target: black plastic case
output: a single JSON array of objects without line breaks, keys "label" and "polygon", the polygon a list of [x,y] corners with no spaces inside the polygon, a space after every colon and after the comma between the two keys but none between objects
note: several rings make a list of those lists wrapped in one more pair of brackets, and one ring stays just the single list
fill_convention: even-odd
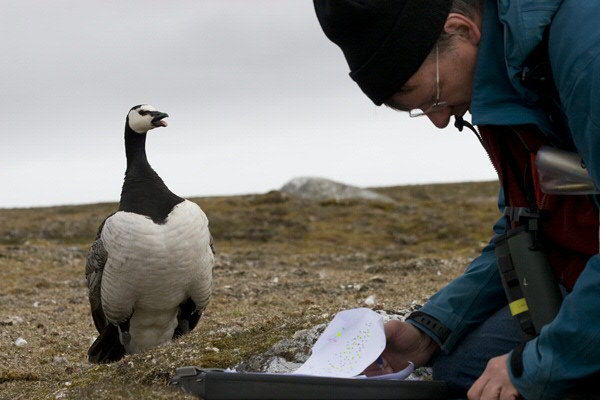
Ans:
[{"label": "black plastic case", "polygon": [[407,381],[372,379],[334,378],[286,374],[232,372],[225,372],[219,369],[203,369],[192,366],[177,368],[176,375],[170,380],[169,385],[176,386],[205,400],[241,400],[258,399],[262,400],[277,399],[395,399],[403,400],[422,399],[445,399],[447,395],[447,390],[445,382],[439,381]]}]

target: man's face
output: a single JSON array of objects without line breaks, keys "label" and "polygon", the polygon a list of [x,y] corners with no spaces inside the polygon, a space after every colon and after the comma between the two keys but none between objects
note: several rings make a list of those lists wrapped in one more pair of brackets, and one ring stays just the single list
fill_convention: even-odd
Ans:
[{"label": "man's face", "polygon": [[[406,83],[401,90],[390,97],[386,102],[388,106],[401,111],[422,110],[436,127],[443,128],[447,126],[451,116],[463,116],[469,109],[471,101],[472,88],[480,34],[478,26],[473,22],[458,14],[451,14],[446,26],[452,29],[459,27],[456,31],[461,33],[451,38],[450,45],[445,48],[440,47],[436,55],[436,48],[416,72]],[[439,104],[439,106],[431,108],[435,104]]]},{"label": "man's face", "polygon": [[[437,65],[439,69],[439,102],[445,102],[445,106],[437,107],[426,115],[436,127],[443,128],[447,126],[452,115],[462,116],[468,111],[470,104],[476,57],[476,48],[472,49],[456,47],[445,51],[440,51]],[[403,111],[418,109],[423,111],[430,110],[437,98],[436,71],[436,57],[434,52],[407,82],[402,89],[391,97],[386,103],[393,108]]]}]

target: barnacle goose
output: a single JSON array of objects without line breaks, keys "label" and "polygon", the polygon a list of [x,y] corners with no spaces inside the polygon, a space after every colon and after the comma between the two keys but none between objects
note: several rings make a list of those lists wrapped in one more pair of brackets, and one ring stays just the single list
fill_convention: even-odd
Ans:
[{"label": "barnacle goose", "polygon": [[102,222],[88,255],[85,271],[93,320],[99,335],[88,351],[89,362],[104,363],[120,360],[125,354],[139,353],[166,342],[190,331],[195,327],[208,303],[212,288],[212,271],[214,263],[214,250],[206,216],[199,206],[172,193],[148,162],[145,149],[147,131],[168,124],[163,119],[169,116],[149,105],[139,105],[132,108],[127,115],[125,127],[125,145],[127,164],[118,211],[110,215]]}]

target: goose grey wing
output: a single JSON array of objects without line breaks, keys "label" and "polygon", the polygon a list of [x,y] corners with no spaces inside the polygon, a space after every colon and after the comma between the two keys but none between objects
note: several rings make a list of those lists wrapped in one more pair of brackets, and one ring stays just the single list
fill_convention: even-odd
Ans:
[{"label": "goose grey wing", "polygon": [[101,295],[101,285],[104,268],[108,258],[108,253],[105,248],[101,236],[105,222],[113,213],[103,221],[99,228],[95,240],[90,249],[87,257],[85,271],[92,316],[96,328],[100,334],[88,350],[88,360],[92,363],[106,363],[120,360],[126,354],[126,350],[120,341],[120,334],[117,326],[109,323],[103,311]]},{"label": "goose grey wing", "polygon": [[102,309],[101,290],[102,274],[108,257],[108,253],[105,248],[101,238],[101,234],[105,223],[108,218],[114,214],[112,214],[101,223],[97,233],[96,238],[89,251],[87,256],[85,270],[86,280],[89,293],[88,293],[91,309],[91,311],[95,326],[99,333],[102,333],[108,324],[106,317]]}]

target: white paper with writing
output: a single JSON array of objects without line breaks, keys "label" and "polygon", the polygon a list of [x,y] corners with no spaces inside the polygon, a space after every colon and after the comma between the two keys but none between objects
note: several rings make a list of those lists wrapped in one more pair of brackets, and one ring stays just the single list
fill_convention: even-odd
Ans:
[{"label": "white paper with writing", "polygon": [[383,319],[379,314],[367,308],[357,308],[343,311],[337,314],[324,331],[312,348],[312,353],[309,359],[298,369],[293,373],[298,374],[347,378],[356,376],[360,374],[382,354],[386,344]]}]

